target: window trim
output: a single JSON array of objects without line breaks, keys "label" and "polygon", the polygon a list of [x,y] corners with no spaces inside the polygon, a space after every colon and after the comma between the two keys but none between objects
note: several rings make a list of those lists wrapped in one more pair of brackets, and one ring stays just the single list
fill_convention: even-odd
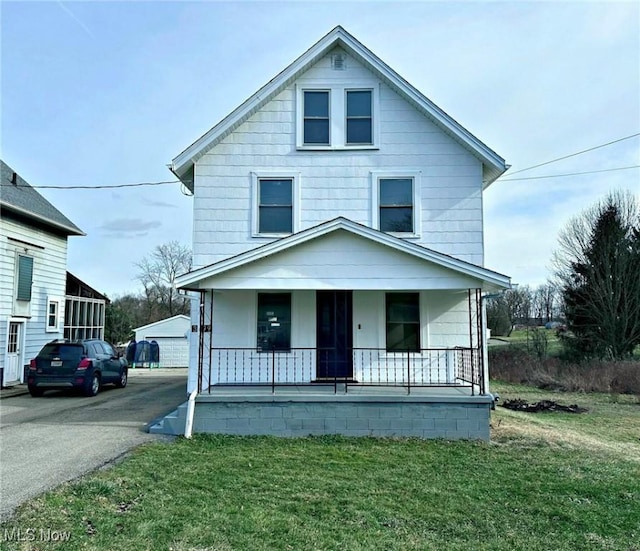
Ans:
[{"label": "window trim", "polygon": [[[61,308],[61,304],[63,303],[63,299],[59,297],[55,296],[48,296],[47,299],[45,315],[45,332],[51,333],[54,332],[60,332]],[[50,325],[50,316],[55,315],[56,322],[55,326]],[[50,314],[50,308],[53,304],[57,307],[55,309],[55,314]]]},{"label": "window trim", "polygon": [[[251,236],[255,238],[278,238],[297,233],[300,227],[300,196],[299,192],[300,184],[300,173],[287,170],[265,170],[267,171],[251,172],[252,197],[251,232]],[[278,180],[292,180],[292,232],[286,232],[264,233],[259,230],[260,214],[260,202],[259,185],[261,180]]]},{"label": "window trim", "polygon": [[[326,81],[310,80],[295,85],[296,110],[296,149],[302,151],[360,150],[380,150],[380,83],[376,82],[369,86],[363,86],[362,82],[346,81],[334,85],[328,86]],[[372,91],[372,144],[346,144],[346,103],[347,91]],[[329,137],[330,141],[329,145],[304,143],[304,95],[305,91],[329,91]]]},{"label": "window trim", "polygon": [[383,232],[400,238],[417,239],[421,237],[422,231],[421,179],[422,172],[418,169],[400,169],[396,170],[391,169],[382,171],[371,171],[372,206],[371,223],[373,228],[382,231],[380,227],[380,180],[389,179],[413,179],[413,232]]}]

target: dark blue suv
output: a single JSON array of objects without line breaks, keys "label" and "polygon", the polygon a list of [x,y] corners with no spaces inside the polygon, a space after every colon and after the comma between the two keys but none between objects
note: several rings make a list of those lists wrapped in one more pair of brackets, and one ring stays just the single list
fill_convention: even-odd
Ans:
[{"label": "dark blue suv", "polygon": [[82,391],[85,396],[95,396],[102,385],[112,383],[121,388],[126,387],[128,374],[128,363],[108,342],[97,339],[77,340],[79,341],[59,340],[52,341],[46,344],[35,358],[31,360],[27,380],[28,390],[33,397],[41,396],[45,390],[54,389],[76,388]]}]

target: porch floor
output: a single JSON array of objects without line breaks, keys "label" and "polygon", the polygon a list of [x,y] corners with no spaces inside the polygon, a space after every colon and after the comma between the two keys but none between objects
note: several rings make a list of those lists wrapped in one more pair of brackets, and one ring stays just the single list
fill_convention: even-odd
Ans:
[{"label": "porch floor", "polygon": [[469,386],[412,387],[408,393],[407,387],[397,386],[378,386],[338,383],[337,388],[332,384],[320,384],[310,383],[281,386],[276,386],[274,391],[270,385],[215,384],[199,393],[197,400],[202,402],[227,400],[238,401],[356,401],[413,402],[437,402],[476,401],[484,403],[492,400],[490,395],[479,395],[477,389],[474,394]]}]

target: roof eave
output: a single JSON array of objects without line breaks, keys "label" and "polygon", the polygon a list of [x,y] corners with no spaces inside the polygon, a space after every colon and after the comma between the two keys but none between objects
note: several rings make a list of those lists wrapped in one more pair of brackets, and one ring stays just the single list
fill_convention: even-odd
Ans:
[{"label": "roof eave", "polygon": [[391,248],[435,263],[445,268],[458,272],[487,283],[490,289],[510,288],[510,278],[505,275],[403,240],[364,226],[343,218],[337,218],[330,221],[251,250],[180,276],[176,280],[176,288],[196,291],[201,290],[200,282],[220,274],[274,254],[339,229],[343,229],[378,242]]},{"label": "roof eave", "polygon": [[38,221],[40,223],[58,230],[62,230],[66,235],[81,236],[85,236],[87,234],[74,225],[71,226],[55,222],[50,219],[36,214],[30,211],[2,201],[0,201],[0,208],[12,211],[27,218]]}]

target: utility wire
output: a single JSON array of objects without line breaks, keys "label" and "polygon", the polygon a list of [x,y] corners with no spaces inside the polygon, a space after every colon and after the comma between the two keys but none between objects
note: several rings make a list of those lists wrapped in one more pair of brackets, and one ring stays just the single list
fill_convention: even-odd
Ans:
[{"label": "utility wire", "polygon": [[547,175],[532,177],[510,178],[502,180],[500,182],[515,181],[528,180],[543,179],[560,177],[573,176],[606,172],[632,169],[636,168],[640,168],[640,165],[632,165],[634,166],[621,167],[606,169],[573,173],[559,174]]},{"label": "utility wire", "polygon": [[607,143],[596,146],[574,153],[539,164],[509,173],[509,176],[543,166],[569,158],[579,155],[604,147],[629,139],[640,136],[640,133],[636,133],[631,135],[611,141]]},{"label": "utility wire", "polygon": [[[91,189],[89,190],[98,189],[110,189],[130,187],[152,186],[169,184],[182,183],[178,180],[172,180],[170,181],[146,182],[126,184],[107,185],[89,186],[75,185],[77,186],[66,186],[44,185],[40,186],[36,185],[30,185],[31,188],[38,189]],[[4,187],[17,187],[13,184],[0,184]]]},{"label": "utility wire", "polygon": [[[36,185],[29,186],[36,189],[88,189],[92,190],[97,189],[111,189],[133,187],[151,186],[181,183],[178,179],[169,181],[146,182],[126,184],[87,186],[78,185],[74,186]],[[571,154],[509,173],[509,176],[533,169],[576,156],[604,147],[629,139],[640,136],[640,132],[627,136]],[[514,181],[560,177],[579,175],[630,169],[639,167],[640,165],[633,166],[591,171],[583,172],[533,177],[517,178],[506,178],[500,181]],[[0,187],[9,187],[14,186],[14,184],[0,184]]]}]

